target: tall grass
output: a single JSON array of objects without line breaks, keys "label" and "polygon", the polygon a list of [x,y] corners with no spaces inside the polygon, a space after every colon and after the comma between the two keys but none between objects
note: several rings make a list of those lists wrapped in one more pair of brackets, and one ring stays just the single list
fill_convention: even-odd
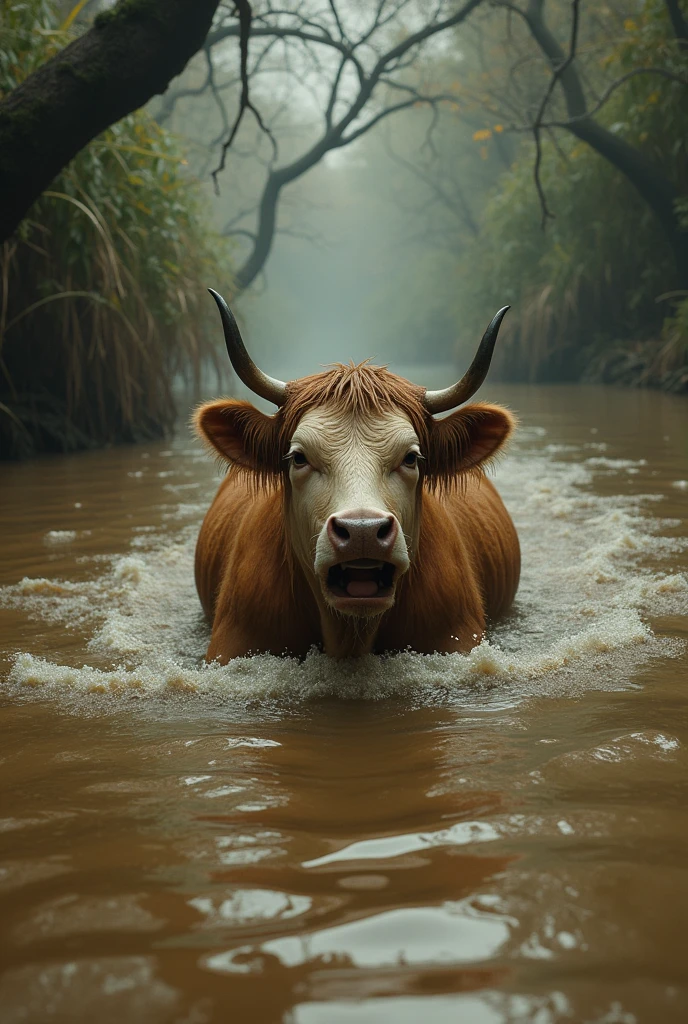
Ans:
[{"label": "tall grass", "polygon": [[[515,306],[504,327],[504,342],[495,368],[506,377],[535,380],[578,377],[634,384],[651,384],[677,390],[688,388],[688,295],[676,291],[676,271],[671,250],[654,217],[623,176],[586,145],[560,132],[558,148],[545,143],[541,173],[548,204],[556,216],[542,231],[539,201],[533,183],[533,145],[525,142],[511,170],[504,175],[484,212],[480,235],[460,269],[461,308],[476,333],[491,309],[510,301]],[[625,83],[598,116],[600,121],[651,156],[680,190],[688,193],[688,105],[685,86],[656,76],[640,76]],[[626,22],[624,37],[603,63],[615,77],[636,67],[660,66],[688,77],[688,59],[672,36],[664,4],[657,0],[643,0],[635,20]]]},{"label": "tall grass", "polygon": [[[199,188],[184,171],[185,161],[176,140],[157,126],[144,112],[137,112],[107,130],[78,155],[34,205],[14,237],[0,249],[0,454],[14,458],[38,451],[67,450],[159,436],[171,429],[176,413],[172,384],[178,379],[197,382],[203,363],[216,360],[217,329],[205,285],[218,281],[228,286],[228,261],[222,240],[206,231]],[[68,41],[72,24],[57,25],[53,4],[47,0],[19,0],[3,5],[0,17],[0,97]]]}]

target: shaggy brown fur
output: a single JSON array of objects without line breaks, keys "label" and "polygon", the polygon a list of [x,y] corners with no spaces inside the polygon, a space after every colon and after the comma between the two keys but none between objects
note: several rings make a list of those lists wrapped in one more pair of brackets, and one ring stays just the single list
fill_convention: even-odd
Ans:
[{"label": "shaggy brown fur", "polygon": [[309,581],[289,550],[284,503],[289,501],[288,468],[284,458],[297,425],[306,411],[330,403],[363,416],[394,409],[405,414],[416,431],[424,457],[418,491],[420,526],[418,554],[409,572],[400,581],[395,606],[376,621],[371,650],[467,651],[482,638],[486,617],[506,612],[517,589],[520,564],[518,540],[512,522],[493,486],[484,475],[481,468],[502,449],[514,427],[514,418],[502,407],[480,403],[464,407],[437,421],[423,406],[424,389],[368,362],[357,365],[336,365],[319,374],[289,383],[285,404],[271,417],[246,402],[226,399],[202,404],[195,416],[196,431],[231,467],[204,521],[196,551],[196,580],[203,607],[214,627],[207,657],[221,661],[259,651],[302,655],[323,640],[323,622]]}]

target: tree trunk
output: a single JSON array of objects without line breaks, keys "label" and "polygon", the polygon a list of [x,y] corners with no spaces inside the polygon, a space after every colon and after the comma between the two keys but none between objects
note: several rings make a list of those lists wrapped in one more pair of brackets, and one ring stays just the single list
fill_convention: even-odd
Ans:
[{"label": "tree trunk", "polygon": [[[679,195],[678,191],[657,165],[646,157],[644,153],[596,122],[588,114],[584,91],[573,60],[560,74],[559,81],[563,91],[570,122],[564,126],[568,131],[589,145],[618,169],[626,177],[656,216],[673,251],[681,283],[688,281],[688,236],[681,228],[674,204]],[[558,42],[545,23],[543,15],[544,0],[529,0],[526,19],[533,37],[554,71],[566,63],[566,56]]]},{"label": "tree trunk", "polygon": [[258,230],[252,250],[245,262],[234,274],[235,293],[243,291],[250,286],[263,269],[272,248],[276,227],[277,209],[281,190],[283,183],[276,174],[271,174],[264,190],[259,209],[258,222]]},{"label": "tree trunk", "polygon": [[10,237],[35,201],[68,162],[100,132],[146,103],[152,96],[163,92],[205,42],[219,0],[122,0],[113,8],[99,15],[91,29],[39,68],[0,102],[0,243]]}]

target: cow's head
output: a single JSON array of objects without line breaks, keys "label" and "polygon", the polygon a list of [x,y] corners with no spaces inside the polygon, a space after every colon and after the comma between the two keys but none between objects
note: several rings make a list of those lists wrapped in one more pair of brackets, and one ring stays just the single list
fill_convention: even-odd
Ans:
[{"label": "cow's head", "polygon": [[[505,408],[481,403],[455,408],[474,394],[487,373],[499,326],[508,306],[496,315],[486,331],[473,364],[457,385],[432,393],[382,368],[364,364],[337,365],[319,374],[284,384],[262,373],[249,358],[232,313],[219,295],[212,291],[221,313],[229,356],[238,375],[255,393],[279,406],[275,416],[267,416],[246,401],[224,399],[203,404],[195,414],[196,431],[236,470],[245,471],[262,485],[283,483],[285,498],[285,526],[290,550],[303,568],[320,608],[356,617],[377,617],[393,605],[397,584],[412,563],[417,549],[423,486],[449,488],[497,454],[513,431],[514,419]],[[440,420],[433,414],[455,410]]]}]

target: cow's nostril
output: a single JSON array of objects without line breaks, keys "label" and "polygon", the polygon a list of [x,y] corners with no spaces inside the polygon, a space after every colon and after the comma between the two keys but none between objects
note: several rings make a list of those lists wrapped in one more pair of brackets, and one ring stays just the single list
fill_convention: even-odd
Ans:
[{"label": "cow's nostril", "polygon": [[393,547],[397,534],[397,524],[393,515],[376,515],[364,508],[331,515],[327,523],[327,534],[330,543],[340,557],[348,560],[365,559],[378,559]]},{"label": "cow's nostril", "polygon": [[350,534],[348,530],[335,518],[331,522],[332,529],[336,536],[343,540],[350,540]]},{"label": "cow's nostril", "polygon": [[390,517],[389,519],[385,520],[379,528],[377,532],[377,537],[379,540],[383,540],[387,538],[392,530],[393,525],[393,521]]}]

